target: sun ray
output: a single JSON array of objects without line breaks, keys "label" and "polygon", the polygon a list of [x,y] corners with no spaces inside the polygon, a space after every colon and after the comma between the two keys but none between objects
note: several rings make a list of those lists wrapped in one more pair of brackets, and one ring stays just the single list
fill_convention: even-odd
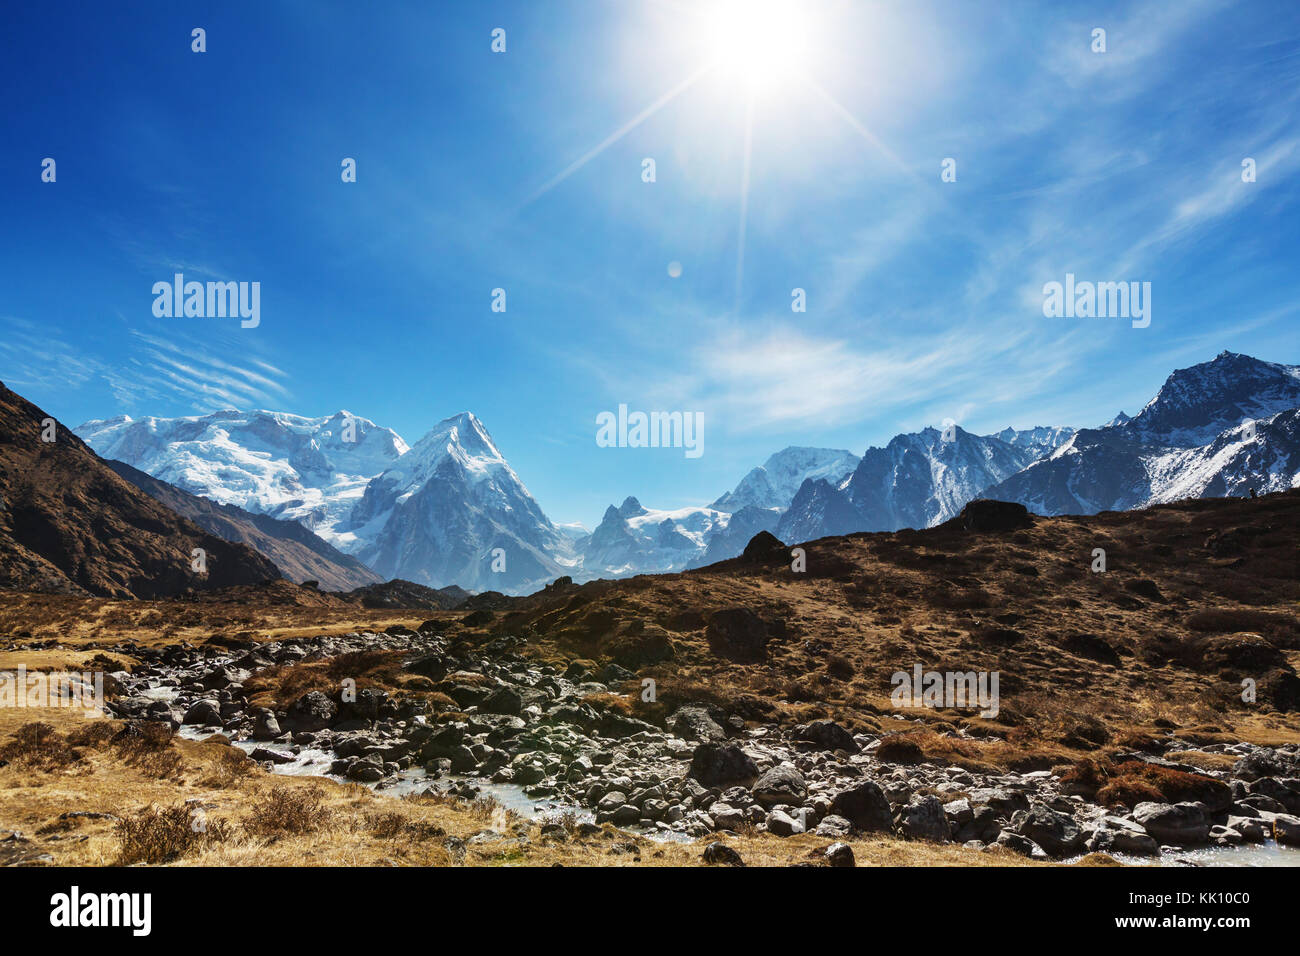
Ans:
[{"label": "sun ray", "polygon": [[526,207],[568,178],[605,150],[630,132],[692,86],[703,76],[713,68],[713,64],[707,64],[664,93],[631,119],[613,132],[603,140],[537,189],[520,204],[520,208]]},{"label": "sun ray", "polygon": [[745,132],[741,187],[737,261],[735,287],[734,311],[739,313],[743,283],[748,204],[751,178],[751,170],[753,127],[755,104],[755,97],[751,94],[748,99],[745,118]]},{"label": "sun ray", "polygon": [[801,79],[815,92],[836,112],[847,122],[849,126],[891,162],[910,177],[919,180],[918,176],[885,144],[831,94],[810,76],[800,73]]}]

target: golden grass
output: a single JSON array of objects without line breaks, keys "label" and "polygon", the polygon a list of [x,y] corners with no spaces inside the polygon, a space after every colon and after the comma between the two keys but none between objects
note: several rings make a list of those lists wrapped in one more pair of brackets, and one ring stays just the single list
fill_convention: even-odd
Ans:
[{"label": "golden grass", "polygon": [[[818,852],[834,841],[807,834],[784,838],[755,833],[734,837],[711,837],[687,843],[659,842],[604,826],[592,836],[579,837],[572,825],[560,836],[542,833],[540,823],[522,820],[488,801],[469,802],[447,797],[394,798],[354,784],[342,784],[326,779],[268,775],[217,735],[200,742],[173,738],[165,744],[179,756],[176,774],[160,779],[130,760],[121,747],[102,743],[123,726],[119,721],[86,720],[57,709],[25,712],[25,723],[37,718],[65,738],[98,726],[99,746],[86,746],[76,764],[43,770],[13,766],[0,767],[0,829],[19,830],[53,857],[56,865],[114,865],[129,863],[198,866],[552,866],[701,866],[704,846],[723,838],[752,866],[784,866],[821,859]],[[1042,865],[1011,853],[976,853],[959,848],[873,836],[848,841],[860,866],[1003,866]],[[24,725],[11,712],[0,712],[0,742]],[[247,769],[231,774],[227,765],[235,754]],[[62,817],[69,813],[111,814],[118,819],[88,816]]]}]

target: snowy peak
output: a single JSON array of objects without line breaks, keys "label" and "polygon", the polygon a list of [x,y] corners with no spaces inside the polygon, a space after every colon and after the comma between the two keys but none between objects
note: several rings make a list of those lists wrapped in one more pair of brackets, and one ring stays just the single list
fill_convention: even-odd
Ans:
[{"label": "snowy peak", "polygon": [[846,478],[858,465],[859,457],[846,450],[791,446],[773,454],[759,467],[752,469],[734,489],[716,500],[711,507],[722,511],[735,512],[748,506],[764,509],[786,510],[804,482],[809,479],[825,479],[836,485]]},{"label": "snowy peak", "polygon": [[252,512],[300,522],[338,547],[332,529],[351,509],[368,481],[407,454],[408,446],[394,431],[343,411],[327,417],[310,418],[282,412],[223,410],[204,415],[172,418],[147,417],[135,420],[126,416],[87,422],[73,431],[103,458],[115,459],[188,492]]},{"label": "snowy peak", "polygon": [[1225,350],[1210,361],[1173,372],[1148,404],[1123,427],[1144,441],[1158,441],[1174,447],[1202,446],[1224,430],[1241,424],[1244,419],[1261,419],[1300,405],[1300,367],[1268,362]]},{"label": "snowy peak", "polygon": [[557,531],[498,448],[485,426],[472,413],[464,412],[441,421],[390,468],[369,482],[345,529],[359,557],[385,578],[402,578],[437,588],[455,584],[467,589],[527,593],[557,578],[572,566],[573,537]]},{"label": "snowy peak", "polygon": [[464,412],[441,421],[413,446],[410,451],[380,476],[384,483],[392,487],[408,490],[424,485],[449,460],[460,466],[471,481],[480,481],[502,474],[518,480],[484,426],[472,413]]},{"label": "snowy peak", "polygon": [[617,514],[624,518],[629,518],[641,516],[647,514],[648,510],[642,506],[638,499],[632,496],[628,496],[617,510]]},{"label": "snowy peak", "polygon": [[1225,351],[1210,361],[1174,372],[1140,413],[1129,420],[1122,415],[1103,428],[1081,430],[1049,456],[986,491],[986,496],[1020,503],[1040,514],[1089,514],[1104,510],[1123,510],[1192,497],[1216,497],[1300,486],[1300,368],[1268,362]]},{"label": "snowy peak", "polygon": [[995,437],[1015,447],[1024,449],[1033,454],[1035,458],[1045,457],[1069,440],[1076,430],[1066,426],[1036,426],[1028,429],[1018,430],[1008,427],[989,437]]}]

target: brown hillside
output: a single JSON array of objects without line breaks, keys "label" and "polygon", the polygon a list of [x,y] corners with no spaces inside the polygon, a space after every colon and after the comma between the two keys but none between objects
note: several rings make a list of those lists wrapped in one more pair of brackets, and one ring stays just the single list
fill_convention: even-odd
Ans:
[{"label": "brown hillside", "polygon": [[[202,589],[253,583],[280,576],[274,564],[247,546],[229,543],[174,513],[116,475],[82,441],[61,425],[57,425],[55,442],[41,441],[45,413],[0,383],[0,588],[88,593],[114,597],[154,597],[174,595],[191,588]],[[191,553],[197,547],[206,551],[207,574],[191,571]]]},{"label": "brown hillside", "polygon": [[[1132,726],[1176,726],[1204,736],[1271,727],[1293,740],[1300,712],[1300,622],[1300,490],[1260,498],[1196,500],[1134,512],[1018,520],[999,503],[975,503],[960,517],[931,530],[832,537],[806,543],[807,572],[792,572],[788,547],[766,562],[739,558],[687,573],[581,585],[562,582],[517,603],[490,630],[525,633],[538,653],[616,662],[657,681],[659,701],[653,705],[632,694],[632,708],[650,719],[686,700],[707,701],[751,719],[804,720],[823,715],[896,729],[916,728],[918,720],[949,724],[989,740],[1036,738],[1050,749],[1091,750]],[[1002,703],[997,720],[980,720],[973,711],[893,710],[891,675],[920,663],[927,671],[999,671]],[[1257,703],[1242,702],[1242,680],[1256,681]],[[1107,571],[1091,571],[1096,547],[1106,550]]]}]

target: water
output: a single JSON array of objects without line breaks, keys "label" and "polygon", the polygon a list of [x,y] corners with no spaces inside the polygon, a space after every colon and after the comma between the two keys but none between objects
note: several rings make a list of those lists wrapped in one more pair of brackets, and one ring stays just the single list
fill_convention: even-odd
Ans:
[{"label": "water", "polygon": [[[506,783],[493,783],[482,778],[451,774],[445,774],[436,778],[431,777],[421,768],[412,768],[378,782],[363,784],[376,792],[395,797],[421,793],[431,786],[448,783],[467,783],[477,788],[481,796],[490,797],[503,807],[527,819],[544,819],[564,814],[571,815],[579,822],[594,822],[594,813],[589,809],[549,798],[535,798],[526,794],[522,785]],[[334,759],[332,752],[316,748],[303,748],[291,762],[274,765],[273,773],[281,775],[327,777],[341,783],[349,782],[340,776],[328,774],[328,770]],[[218,733],[208,728],[184,726],[177,733],[186,739],[203,740]],[[233,741],[233,745],[248,753],[267,744],[251,741]],[[270,744],[269,749],[284,752]]]},{"label": "water", "polygon": [[1187,865],[1179,861],[1205,866],[1300,867],[1300,848],[1280,845],[1271,840],[1263,844],[1221,848],[1213,847],[1190,849],[1174,854],[1162,854],[1161,865],[1168,866]]},{"label": "water", "polygon": [[[447,783],[468,783],[503,807],[528,820],[546,820],[569,814],[579,822],[594,822],[594,814],[590,809],[550,798],[535,798],[526,794],[522,784],[494,783],[482,778],[453,774],[432,778],[421,768],[413,768],[379,782],[365,785],[379,793],[397,798],[426,790],[433,785]],[[1190,848],[1174,853],[1164,853],[1157,859],[1112,853],[1119,862],[1135,865],[1230,867],[1235,866],[1264,867],[1300,867],[1300,848],[1283,846],[1271,840],[1263,844],[1248,844],[1235,847],[1210,847]],[[281,775],[329,777],[337,782],[347,782],[344,778],[327,773],[334,757],[331,751],[304,747],[292,762],[275,765],[273,772]],[[653,839],[688,841],[693,838],[681,832],[653,830],[642,834]],[[211,729],[183,726],[178,733],[187,739],[202,740],[215,734]],[[266,744],[249,741],[237,741],[232,744],[248,753]]]}]

